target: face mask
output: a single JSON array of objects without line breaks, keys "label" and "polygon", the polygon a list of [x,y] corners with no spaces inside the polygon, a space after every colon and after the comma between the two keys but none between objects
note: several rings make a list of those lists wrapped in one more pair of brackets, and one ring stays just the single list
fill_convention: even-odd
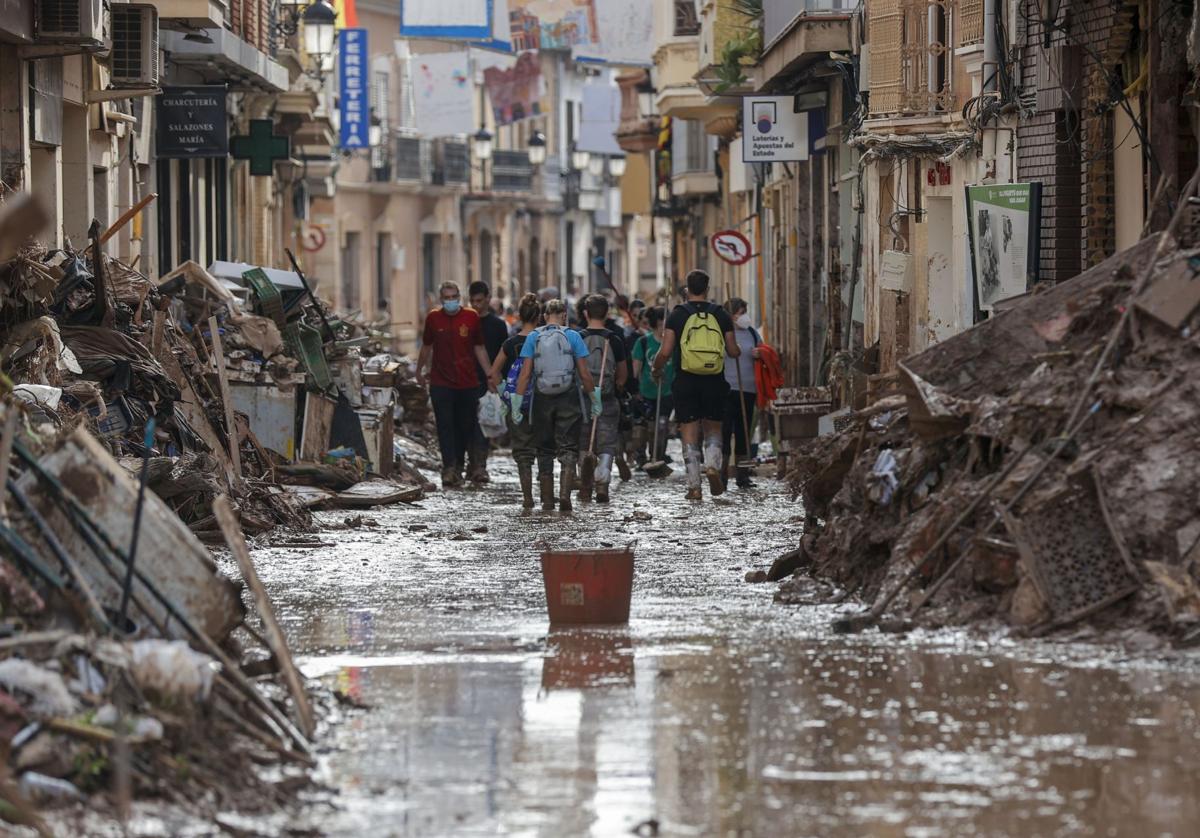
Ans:
[{"label": "face mask", "polygon": [[748,314],[742,314],[735,321],[737,327],[741,329],[748,329],[752,326],[751,320]]},{"label": "face mask", "polygon": [[458,313],[461,308],[461,301],[457,299],[443,300],[443,309],[445,313],[452,316]]}]

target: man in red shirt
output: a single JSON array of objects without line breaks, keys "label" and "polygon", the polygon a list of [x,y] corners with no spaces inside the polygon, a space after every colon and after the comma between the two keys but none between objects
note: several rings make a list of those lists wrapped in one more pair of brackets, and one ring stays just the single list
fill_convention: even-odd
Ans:
[{"label": "man in red shirt", "polygon": [[467,452],[477,420],[480,380],[477,368],[490,368],[478,314],[470,308],[463,308],[459,286],[452,282],[445,282],[440,289],[441,308],[430,311],[425,322],[422,348],[419,355],[416,374],[418,383],[425,384],[428,369],[430,394],[435,416],[443,467],[442,480],[444,489],[460,485]]}]

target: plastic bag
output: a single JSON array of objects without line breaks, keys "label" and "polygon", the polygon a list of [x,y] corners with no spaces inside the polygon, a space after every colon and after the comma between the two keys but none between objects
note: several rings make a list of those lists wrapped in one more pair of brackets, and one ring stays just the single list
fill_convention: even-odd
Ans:
[{"label": "plastic bag", "polygon": [[488,392],[479,400],[478,419],[483,434],[490,439],[502,436],[507,430],[503,403],[498,393]]}]

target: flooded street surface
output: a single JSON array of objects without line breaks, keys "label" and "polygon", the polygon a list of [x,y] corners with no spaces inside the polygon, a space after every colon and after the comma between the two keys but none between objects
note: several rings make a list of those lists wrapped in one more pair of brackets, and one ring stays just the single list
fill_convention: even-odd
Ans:
[{"label": "flooded street surface", "polygon": [[[615,489],[610,507],[579,507],[574,515],[521,514],[514,470],[496,457],[492,486],[373,513],[380,526],[326,533],[333,549],[260,549],[255,557],[304,670],[371,706],[348,714],[323,740],[323,779],[338,790],[333,808],[321,803],[305,814],[306,824],[331,835],[625,835],[656,820],[660,835],[860,836],[865,835],[1195,835],[1200,813],[1200,681],[1194,668],[1090,659],[1086,651],[970,640],[956,635],[834,638],[826,628],[836,609],[774,606],[774,585],[747,585],[742,577],[798,543],[797,507],[774,483],[698,506],[684,503],[680,473],[658,485],[641,476]],[[624,629],[549,631],[535,540],[563,547],[638,544],[632,620]],[[323,513],[325,523],[341,522],[348,513]],[[634,509],[651,514],[650,521],[633,521]]]}]

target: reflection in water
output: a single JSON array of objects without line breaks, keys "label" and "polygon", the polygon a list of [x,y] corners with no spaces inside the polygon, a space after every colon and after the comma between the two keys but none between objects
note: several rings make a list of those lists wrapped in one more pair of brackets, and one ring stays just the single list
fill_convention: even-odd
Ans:
[{"label": "reflection in water", "polygon": [[552,629],[546,640],[547,651],[543,658],[542,687],[547,691],[555,689],[584,689],[605,686],[633,686],[635,672],[632,640],[627,629],[613,629],[564,628]]},{"label": "reflection in water", "polygon": [[[1200,694],[1195,670],[1116,666],[1037,648],[997,647],[950,637],[951,650],[913,639],[828,636],[829,610],[775,608],[768,587],[743,585],[744,565],[729,552],[770,554],[796,536],[781,513],[795,508],[749,496],[706,507],[702,521],[680,505],[674,481],[637,489],[653,501],[653,522],[630,520],[627,500],[576,513],[570,538],[582,543],[639,541],[639,566],[629,628],[548,630],[536,553],[512,548],[540,536],[564,538],[559,516],[499,515],[515,503],[502,467],[495,470],[499,488],[428,500],[424,508],[381,512],[379,530],[344,534],[337,548],[322,556],[259,553],[260,572],[280,607],[293,647],[307,673],[344,687],[372,709],[352,712],[325,743],[325,780],[339,790],[337,811],[314,807],[300,826],[336,836],[448,835],[617,836],[655,818],[663,835],[861,836],[1145,834],[1191,836],[1200,820]],[[444,533],[450,521],[487,521],[490,531],[475,541],[451,541]]]}]

